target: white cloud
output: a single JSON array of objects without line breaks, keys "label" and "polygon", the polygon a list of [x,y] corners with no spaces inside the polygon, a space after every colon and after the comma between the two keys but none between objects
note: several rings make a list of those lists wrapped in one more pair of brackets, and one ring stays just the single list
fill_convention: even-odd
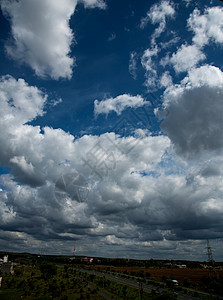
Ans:
[{"label": "white cloud", "polygon": [[159,24],[159,25],[155,30],[152,36],[152,45],[156,44],[155,43],[155,40],[163,33],[166,27],[166,19],[169,18],[173,18],[173,17],[175,13],[174,5],[173,3],[169,1],[164,0],[157,4],[154,4],[147,13],[147,16],[141,19],[141,22],[140,26],[143,30],[150,20],[152,24]]},{"label": "white cloud", "polygon": [[160,79],[160,83],[161,87],[167,87],[172,85],[172,78],[168,71],[167,71],[163,73]]},{"label": "white cloud", "polygon": [[188,26],[190,30],[194,32],[193,42],[200,47],[202,47],[212,41],[216,43],[223,43],[223,8],[221,7],[212,7],[210,8],[206,8],[204,12],[204,14],[201,14],[199,10],[195,9],[188,20]]},{"label": "white cloud", "polygon": [[174,35],[177,35],[173,32],[174,37],[171,39],[167,41],[169,42],[160,42],[159,45],[160,45],[162,49],[166,49],[170,47],[171,47],[179,42],[180,38]]},{"label": "white cloud", "polygon": [[147,16],[144,18],[142,18],[140,26],[142,29],[147,25],[150,20],[152,24],[156,24],[165,23],[166,19],[166,17],[173,17],[174,13],[175,15],[174,5],[169,1],[164,1],[166,0],[162,1],[158,4],[154,4],[147,13]]},{"label": "white cloud", "polygon": [[154,67],[153,60],[152,62],[152,57],[156,57],[159,51],[158,47],[155,47],[151,49],[146,49],[144,52],[143,56],[142,57],[142,63],[143,67],[147,70],[145,71],[153,71]]},{"label": "white cloud", "polygon": [[[33,120],[38,116],[43,115],[44,111],[43,109],[47,99],[47,95],[43,94],[37,87],[30,86],[22,79],[15,80],[12,76],[3,76],[0,81],[0,103],[1,107],[0,114],[1,114],[0,123],[2,129],[0,139],[2,145],[0,153],[0,160],[3,165],[8,165],[13,168],[13,172],[24,181],[32,181],[33,184],[40,184],[45,180],[47,173],[52,171],[51,165],[53,161],[58,163],[57,152],[57,147],[60,147],[58,143],[68,143],[73,141],[73,136],[70,140],[70,135],[60,130],[55,130],[45,127],[42,135],[38,126],[34,127],[25,123]],[[59,160],[63,160],[63,155],[61,151]],[[50,154],[51,159],[46,157],[46,155]],[[69,149],[69,145],[66,151],[64,147],[65,152]],[[55,140],[52,139],[54,135]],[[45,169],[46,171],[44,176]]]},{"label": "white cloud", "polygon": [[177,51],[177,52],[173,54],[169,61],[173,66],[175,71],[178,73],[187,71],[196,66],[198,63],[206,58],[204,54],[201,51],[196,45],[182,45]]},{"label": "white cloud", "polygon": [[[219,7],[213,7],[211,8],[206,8],[203,14],[196,8],[187,21],[189,30],[194,31],[193,41],[193,45],[182,44],[175,53],[168,53],[160,59],[159,63],[163,68],[169,65],[174,67],[175,73],[188,72],[198,66],[201,62],[205,60],[206,56],[203,51],[203,46],[207,45],[211,41],[218,43],[223,43],[223,8]],[[160,4],[155,4],[148,13],[146,18],[142,19],[141,27],[143,28],[148,22],[149,20],[154,24],[160,22],[160,24],[152,36],[151,40],[152,48],[144,51],[142,58],[142,64],[146,71],[146,81],[145,83],[148,88],[154,88],[159,85],[166,86],[171,85],[170,76],[167,81],[166,72],[160,77],[160,83],[158,83],[157,65],[155,59],[161,51],[161,49],[180,41],[176,38],[166,43],[160,43],[161,48],[158,47],[155,40],[164,31],[166,24],[166,17],[173,17],[175,12],[173,4],[164,1]]]},{"label": "white cloud", "polygon": [[152,24],[156,24],[162,22],[167,18],[165,17],[173,17],[175,13],[174,6],[174,4],[169,1],[162,1],[160,4],[152,6],[150,11],[149,14],[148,14],[151,20]]},{"label": "white cloud", "polygon": [[1,3],[1,7],[5,15],[10,17],[12,36],[12,41],[11,39],[6,47],[8,55],[21,63],[25,63],[31,66],[37,75],[44,78],[44,77],[49,76],[54,79],[65,78],[71,78],[72,74],[72,68],[74,64],[74,59],[69,56],[71,44],[73,40],[73,34],[68,23],[71,16],[74,12],[77,2],[78,1],[68,0],[62,2],[57,0],[42,0],[38,1],[32,0],[8,1],[3,0]]},{"label": "white cloud", "polygon": [[[76,60],[70,56],[72,42],[74,41],[74,36],[69,25],[69,21],[76,8],[78,0],[67,0],[63,1],[57,0],[27,0],[11,1],[3,0],[1,3],[1,8],[5,16],[9,18],[11,25],[12,38],[8,42],[6,46],[7,54],[12,58],[18,61],[18,63],[24,63],[28,65],[35,71],[36,75],[45,78],[49,76],[57,80],[60,78],[66,78],[70,79],[72,76],[72,69]],[[105,3],[100,0],[83,0],[84,6],[91,8],[97,7],[101,8],[105,8]]]},{"label": "white cloud", "polygon": [[129,67],[129,71],[133,78],[134,79],[136,79],[137,75],[136,76],[137,64],[137,54],[136,52],[132,52],[130,55]]},{"label": "white cloud", "polygon": [[168,87],[164,95],[165,100],[164,105],[168,110],[168,114],[162,124],[162,129],[167,133],[179,154],[188,159],[200,158],[215,154],[216,155],[222,152],[223,148],[223,135],[221,129],[223,125],[222,117],[223,109],[223,73],[219,68],[212,66],[206,65],[199,68],[189,71],[188,76],[183,79],[179,85],[173,85]]},{"label": "white cloud", "polygon": [[106,7],[106,2],[105,4],[104,0],[79,0],[79,2],[83,2],[86,8],[94,8],[99,7],[97,8],[105,9]]},{"label": "white cloud", "polygon": [[119,115],[123,112],[122,111],[129,107],[134,108],[140,107],[146,104],[145,103],[144,99],[139,95],[135,96],[132,96],[128,94],[124,94],[118,96],[114,98],[109,98],[105,100],[100,101],[96,100],[94,102],[94,111],[96,116],[100,114],[108,114],[112,111],[116,112],[118,116]]},{"label": "white cloud", "polygon": [[43,112],[44,105],[48,97],[36,87],[30,87],[24,80],[20,78],[16,80],[9,75],[0,77],[0,95],[1,109],[0,113],[2,126],[7,126],[12,123],[15,125],[19,124],[23,124],[34,119],[37,116],[43,115],[44,111]]},{"label": "white cloud", "polygon": [[[160,48],[157,46],[156,41],[165,30],[166,26],[166,18],[173,18],[175,13],[174,5],[172,2],[163,0],[157,4],[154,4],[147,13],[147,16],[141,20],[140,28],[141,26],[142,30],[150,20],[152,24],[159,24],[159,25],[151,36],[151,47],[145,50],[141,59],[142,66],[145,68],[146,72],[145,76],[146,80],[145,85],[150,89],[154,89],[157,85],[158,76],[157,73],[157,67],[153,60],[158,54],[160,52]],[[161,43],[161,47],[168,47],[168,44]],[[172,42],[176,43],[173,40],[169,42],[169,46]]]},{"label": "white cloud", "polygon": [[158,79],[157,73],[156,66],[153,60],[153,57],[156,57],[158,54],[159,50],[157,46],[156,46],[151,49],[147,49],[145,50],[141,59],[142,66],[145,68],[146,72],[146,83],[147,87],[152,88],[153,88],[156,86],[157,82],[157,77]]},{"label": "white cloud", "polygon": [[223,86],[223,74],[221,70],[217,67],[209,65],[205,65],[198,68],[191,70],[182,82],[184,84],[185,84],[188,89],[192,88],[201,87],[206,85],[213,88],[220,88],[220,90]]},{"label": "white cloud", "polygon": [[159,64],[163,67],[165,67],[169,64],[170,60],[170,56],[168,52],[166,55],[167,56],[165,56],[161,58]]}]

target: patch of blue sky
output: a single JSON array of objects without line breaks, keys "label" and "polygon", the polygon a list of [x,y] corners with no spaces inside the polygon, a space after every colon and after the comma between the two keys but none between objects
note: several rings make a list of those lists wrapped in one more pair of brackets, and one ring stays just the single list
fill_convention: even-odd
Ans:
[{"label": "patch of blue sky", "polygon": [[11,169],[8,167],[4,167],[0,166],[0,175],[7,174],[9,174]]},{"label": "patch of blue sky", "polygon": [[156,178],[160,177],[161,173],[157,170],[158,171],[154,170],[150,170],[152,171],[146,170],[141,170],[139,171],[132,171],[131,174],[137,174],[141,176],[142,177],[150,176],[154,178]]},{"label": "patch of blue sky", "polygon": [[163,170],[164,170],[165,175],[177,174],[180,175],[184,174],[185,170],[184,166],[178,161],[176,161],[176,159],[175,155],[166,151],[165,152],[162,158],[162,160],[158,163],[158,167],[159,167]]}]

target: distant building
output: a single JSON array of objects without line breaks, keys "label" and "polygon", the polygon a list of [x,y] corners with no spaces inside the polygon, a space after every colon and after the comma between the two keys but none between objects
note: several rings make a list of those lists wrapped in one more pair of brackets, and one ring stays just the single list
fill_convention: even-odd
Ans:
[{"label": "distant building", "polygon": [[8,261],[8,255],[5,255],[3,258],[3,263],[7,263]]},{"label": "distant building", "polygon": [[7,263],[8,261],[8,255],[6,255],[2,258],[4,259],[0,259],[0,265],[3,263]]},{"label": "distant building", "polygon": [[86,258],[81,258],[81,262],[90,264],[91,263],[93,262],[93,258],[92,258],[84,257]]},{"label": "distant building", "polygon": [[1,267],[0,265],[0,270],[2,273],[13,274],[14,274],[13,265],[13,263],[9,262],[5,262],[7,263],[2,263]]},{"label": "distant building", "polygon": [[4,259],[0,259],[0,272],[9,274],[13,274],[14,273],[13,268],[13,263],[8,261],[8,255],[6,255],[2,258]]},{"label": "distant building", "polygon": [[188,267],[184,264],[180,264],[182,265],[177,265],[178,268],[186,268]]},{"label": "distant building", "polygon": [[172,268],[176,267],[176,264],[168,263],[166,263],[163,265],[167,268]]}]

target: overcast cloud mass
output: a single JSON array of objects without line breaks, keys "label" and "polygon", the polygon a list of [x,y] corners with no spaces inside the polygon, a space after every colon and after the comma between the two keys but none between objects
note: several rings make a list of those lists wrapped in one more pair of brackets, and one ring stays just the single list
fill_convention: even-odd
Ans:
[{"label": "overcast cloud mass", "polygon": [[1,26],[0,133],[0,250],[21,251],[38,253],[40,249],[49,254],[71,254],[75,243],[77,255],[114,257],[206,260],[206,239],[210,240],[216,260],[222,260],[223,216],[222,183],[223,169],[223,69],[222,58],[223,36],[223,3],[219,1],[140,1],[132,0],[123,2],[95,0],[25,0],[11,1],[1,0]]}]

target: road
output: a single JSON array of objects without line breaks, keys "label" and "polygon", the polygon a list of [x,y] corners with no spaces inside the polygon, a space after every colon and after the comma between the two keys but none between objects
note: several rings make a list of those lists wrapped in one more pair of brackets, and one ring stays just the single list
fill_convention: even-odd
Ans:
[{"label": "road", "polygon": [[[89,274],[91,274],[109,279],[117,282],[120,283],[140,289],[139,284],[139,283],[130,279],[127,279],[116,276],[109,274],[96,271],[92,270],[80,269],[75,269]],[[165,292],[170,291],[167,289],[158,287],[154,285],[148,285],[143,283],[142,286],[143,290],[146,291],[150,292],[153,290],[159,289],[160,292]],[[179,292],[174,291],[175,294],[179,300],[196,300],[201,298],[199,297],[195,297],[188,295],[179,293]],[[222,297],[218,297],[220,298],[215,298],[218,299],[223,299]],[[201,294],[204,296],[204,293]],[[205,295],[208,296],[208,294]]]}]

